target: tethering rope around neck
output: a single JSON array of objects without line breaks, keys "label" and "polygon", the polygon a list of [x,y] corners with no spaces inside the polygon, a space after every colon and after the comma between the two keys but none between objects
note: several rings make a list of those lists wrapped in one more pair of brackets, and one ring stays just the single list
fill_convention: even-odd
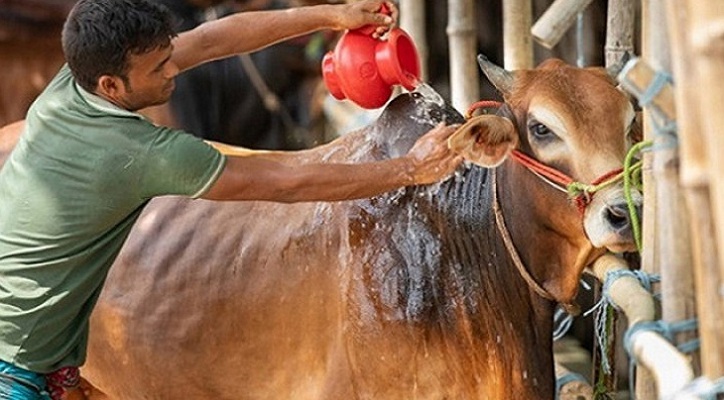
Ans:
[{"label": "tethering rope around neck", "polygon": [[490,170],[491,182],[491,186],[493,201],[493,208],[496,225],[505,245],[506,249],[512,260],[514,265],[523,279],[537,294],[545,299],[557,302],[554,296],[544,288],[536,281],[525,267],[513,242],[510,233],[507,228],[499,203],[497,193],[497,180],[495,170]]}]

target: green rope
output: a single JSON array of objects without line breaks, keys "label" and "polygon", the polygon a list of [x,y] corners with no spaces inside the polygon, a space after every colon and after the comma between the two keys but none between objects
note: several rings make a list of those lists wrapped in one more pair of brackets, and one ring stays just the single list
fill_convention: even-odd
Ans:
[{"label": "green rope", "polygon": [[[606,345],[599,349],[600,360],[599,364],[601,367],[598,373],[594,389],[594,400],[611,400],[614,398],[610,393],[614,388],[609,386],[614,381],[615,369],[611,364],[615,364],[615,353],[610,352],[610,348]],[[606,338],[614,335],[613,329],[614,327],[615,309],[607,303],[602,305],[603,309],[600,309],[604,323],[603,330],[596,333],[599,341],[603,340],[608,343]]]},{"label": "green rope", "polygon": [[593,185],[587,184],[580,182],[573,182],[568,185],[566,189],[570,198],[574,198],[582,194],[588,195],[592,195],[597,192],[613,184],[619,180],[623,177],[623,172],[597,185]]},{"label": "green rope", "polygon": [[630,216],[635,243],[639,252],[641,252],[642,248],[641,228],[639,219],[633,198],[633,188],[641,190],[642,186],[642,161],[633,162],[634,156],[643,150],[643,149],[652,145],[652,141],[642,141],[633,146],[627,154],[625,159],[623,176],[624,180],[624,193]]}]

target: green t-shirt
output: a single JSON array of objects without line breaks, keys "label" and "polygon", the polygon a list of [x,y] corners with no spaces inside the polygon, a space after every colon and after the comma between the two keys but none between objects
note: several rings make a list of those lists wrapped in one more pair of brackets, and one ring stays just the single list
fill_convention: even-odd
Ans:
[{"label": "green t-shirt", "polygon": [[203,141],[182,131],[156,126],[138,114],[121,109],[79,88],[66,64],[34,103],[27,115],[25,132],[0,172],[0,359],[36,372],[47,373],[64,366],[81,366],[85,359],[89,318],[111,265],[143,208],[152,197],[163,195],[202,196],[223,171],[225,157]]}]

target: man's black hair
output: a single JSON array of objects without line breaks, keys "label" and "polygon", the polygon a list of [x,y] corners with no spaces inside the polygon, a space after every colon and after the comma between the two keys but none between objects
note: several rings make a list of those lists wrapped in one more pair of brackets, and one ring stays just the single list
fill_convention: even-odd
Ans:
[{"label": "man's black hair", "polygon": [[104,75],[120,76],[127,83],[127,74],[129,67],[129,55],[141,54],[170,45],[170,41],[175,35],[172,16],[165,7],[147,0],[79,0],[70,13],[63,28],[62,41],[63,49],[67,63],[80,86],[89,91],[94,93],[99,78]]}]

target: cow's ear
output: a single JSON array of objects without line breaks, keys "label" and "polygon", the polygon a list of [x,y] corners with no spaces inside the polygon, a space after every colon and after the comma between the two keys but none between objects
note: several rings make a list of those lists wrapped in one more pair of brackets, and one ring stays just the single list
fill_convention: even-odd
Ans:
[{"label": "cow's ear", "polygon": [[518,143],[518,136],[512,122],[507,118],[494,115],[480,115],[472,118],[459,128],[448,140],[448,145],[452,150],[461,155],[468,161],[487,168],[493,168],[502,163],[512,150],[516,148]]}]

